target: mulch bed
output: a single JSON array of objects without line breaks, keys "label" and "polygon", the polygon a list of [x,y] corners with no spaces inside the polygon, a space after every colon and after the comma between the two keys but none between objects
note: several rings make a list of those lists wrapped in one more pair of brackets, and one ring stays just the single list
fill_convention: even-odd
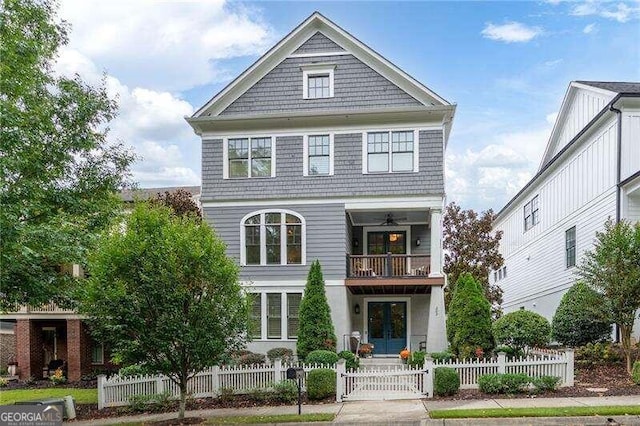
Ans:
[{"label": "mulch bed", "polygon": [[97,385],[97,380],[84,380],[56,385],[49,380],[45,379],[29,381],[12,380],[8,382],[7,386],[3,387],[2,390],[32,389],[40,389],[60,387],[68,388],[89,389],[96,389]]},{"label": "mulch bed", "polygon": [[[640,386],[634,384],[622,363],[617,364],[609,364],[582,366],[576,364],[575,379],[575,387],[564,387],[560,388],[555,391],[535,394],[519,394],[513,395],[497,394],[485,394],[477,390],[466,389],[453,396],[443,397],[435,397],[435,399],[444,400],[500,399],[531,397],[532,398],[577,397],[617,396],[636,395],[640,395]],[[605,391],[600,391],[596,392],[588,390],[590,388],[608,389]]]}]

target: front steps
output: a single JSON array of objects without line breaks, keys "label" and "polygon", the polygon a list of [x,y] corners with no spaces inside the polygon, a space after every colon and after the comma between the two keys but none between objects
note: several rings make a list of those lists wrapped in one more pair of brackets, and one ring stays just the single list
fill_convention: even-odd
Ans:
[{"label": "front steps", "polygon": [[407,367],[397,355],[392,357],[385,357],[359,358],[360,362],[360,369],[373,370],[390,370],[403,369]]}]

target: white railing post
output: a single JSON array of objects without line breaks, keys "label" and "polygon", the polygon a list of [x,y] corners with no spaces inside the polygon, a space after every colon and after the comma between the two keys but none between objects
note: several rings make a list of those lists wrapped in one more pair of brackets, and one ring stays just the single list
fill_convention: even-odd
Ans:
[{"label": "white railing post", "polygon": [[164,376],[162,375],[157,375],[156,378],[156,392],[157,394],[161,394],[164,393],[164,387],[163,380]]},{"label": "white railing post", "polygon": [[104,387],[106,379],[106,375],[102,374],[97,376],[97,382],[98,404],[98,409],[100,410],[104,408],[105,408],[106,403],[105,398],[105,391]]},{"label": "white railing post", "polygon": [[435,374],[434,369],[434,364],[433,359],[430,355],[426,355],[424,363],[423,381],[424,385],[424,391],[428,399],[429,398],[433,398],[434,374]]},{"label": "white railing post", "polygon": [[336,365],[336,402],[342,402],[343,394],[344,375],[346,372],[346,359],[340,359]]},{"label": "white railing post", "polygon": [[282,362],[281,358],[276,358],[274,361],[273,365],[274,369],[274,377],[273,382],[278,384],[281,380],[282,374]]},{"label": "white railing post", "polygon": [[574,364],[575,356],[574,349],[570,348],[565,349],[566,372],[566,386],[570,386],[570,387],[574,386]]},{"label": "white railing post", "polygon": [[499,352],[498,355],[498,374],[505,374],[506,372],[506,353],[504,352]]},{"label": "white railing post", "polygon": [[215,365],[211,370],[212,377],[211,378],[211,387],[212,385],[211,391],[212,397],[215,397],[220,395],[220,376],[219,374],[220,370],[219,366]]}]

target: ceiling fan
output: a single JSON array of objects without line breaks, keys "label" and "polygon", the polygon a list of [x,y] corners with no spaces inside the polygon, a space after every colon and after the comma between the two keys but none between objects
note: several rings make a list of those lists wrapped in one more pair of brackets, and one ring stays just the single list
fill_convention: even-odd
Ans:
[{"label": "ceiling fan", "polygon": [[[397,226],[398,224],[394,219],[394,217],[392,213],[387,213],[385,219],[381,224],[381,226]],[[398,217],[397,220],[405,220],[408,218],[404,217]]]}]

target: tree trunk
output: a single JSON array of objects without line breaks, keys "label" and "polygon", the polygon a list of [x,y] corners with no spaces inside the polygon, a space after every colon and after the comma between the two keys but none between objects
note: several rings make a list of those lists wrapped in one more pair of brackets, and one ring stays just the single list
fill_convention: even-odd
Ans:
[{"label": "tree trunk", "polygon": [[186,402],[187,393],[186,388],[186,384],[181,384],[180,387],[180,400],[178,418],[180,420],[184,419],[185,416]]},{"label": "tree trunk", "polygon": [[625,325],[620,325],[620,330],[622,347],[625,357],[627,373],[631,374],[632,370],[631,347],[631,331],[632,327],[629,327]]}]

